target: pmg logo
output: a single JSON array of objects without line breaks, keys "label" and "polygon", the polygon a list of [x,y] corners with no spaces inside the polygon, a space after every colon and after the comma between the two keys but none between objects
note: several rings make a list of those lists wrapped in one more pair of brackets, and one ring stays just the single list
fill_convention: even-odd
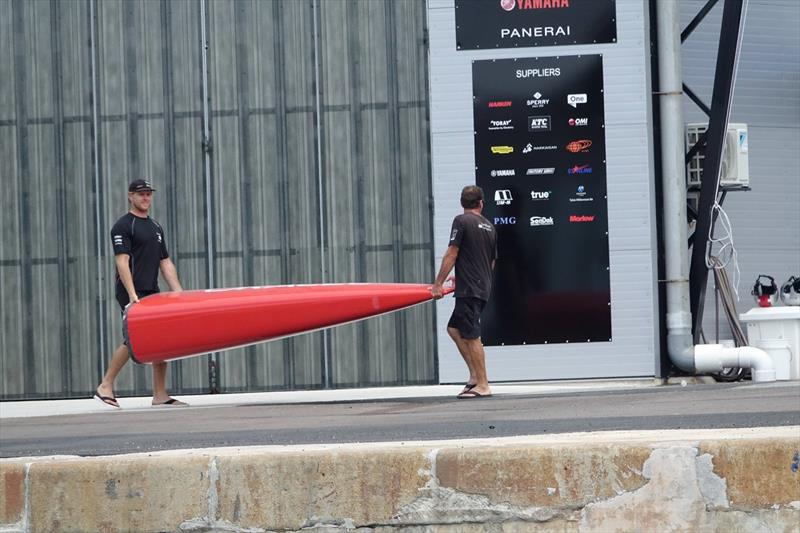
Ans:
[{"label": "pmg logo", "polygon": [[517,221],[516,217],[512,216],[507,217],[494,217],[493,222],[495,226],[504,225],[515,225]]}]

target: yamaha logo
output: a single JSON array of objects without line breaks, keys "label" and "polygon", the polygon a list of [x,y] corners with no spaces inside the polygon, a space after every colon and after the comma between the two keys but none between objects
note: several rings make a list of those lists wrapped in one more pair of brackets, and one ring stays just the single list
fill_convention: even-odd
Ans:
[{"label": "yamaha logo", "polygon": [[515,169],[498,169],[496,170],[490,170],[490,177],[511,177],[515,176]]}]

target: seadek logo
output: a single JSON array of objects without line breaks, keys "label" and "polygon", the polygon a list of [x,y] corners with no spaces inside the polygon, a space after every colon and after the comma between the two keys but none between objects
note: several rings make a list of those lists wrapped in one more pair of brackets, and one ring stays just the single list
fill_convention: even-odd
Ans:
[{"label": "seadek logo", "polygon": [[507,100],[504,100],[500,101],[491,101],[488,103],[488,107],[491,108],[500,108],[511,107],[512,105],[512,101]]},{"label": "seadek logo", "polygon": [[508,154],[513,153],[514,149],[512,146],[504,145],[500,145],[498,146],[491,146],[491,152],[494,154]]},{"label": "seadek logo", "polygon": [[530,226],[534,227],[545,226],[553,226],[554,222],[553,217],[532,216],[534,217],[530,217]]},{"label": "seadek logo", "polygon": [[565,147],[567,151],[574,153],[585,152],[589,152],[588,148],[593,144],[591,140],[584,139],[582,140],[576,140],[571,142]]},{"label": "seadek logo", "polygon": [[572,127],[581,126],[588,126],[589,122],[589,118],[570,118],[568,121],[569,126],[574,126]]},{"label": "seadek logo", "polygon": [[583,223],[592,222],[596,219],[594,215],[570,215],[569,219],[570,223]]}]

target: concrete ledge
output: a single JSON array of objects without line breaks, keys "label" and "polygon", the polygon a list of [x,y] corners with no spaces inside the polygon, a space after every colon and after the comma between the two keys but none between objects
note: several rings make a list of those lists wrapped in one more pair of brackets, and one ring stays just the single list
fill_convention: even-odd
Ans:
[{"label": "concrete ledge", "polygon": [[450,532],[491,531],[761,531],[796,532],[800,517],[800,427],[704,431],[616,432],[440,442],[233,448],[178,451],[95,458],[61,457],[0,460],[0,532],[221,531],[295,531],[305,528],[331,530]]}]

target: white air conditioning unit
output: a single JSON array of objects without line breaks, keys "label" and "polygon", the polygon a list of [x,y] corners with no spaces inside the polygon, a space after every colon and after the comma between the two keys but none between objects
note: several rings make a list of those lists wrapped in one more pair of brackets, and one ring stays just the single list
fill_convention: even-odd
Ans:
[{"label": "white air conditioning unit", "polygon": [[[747,124],[729,122],[722,154],[720,184],[724,188],[749,188],[748,129]],[[689,162],[687,166],[687,187],[691,189],[700,188],[702,183],[701,176],[704,166],[705,158],[704,154],[696,153]],[[700,137],[708,129],[708,123],[688,123],[685,127],[685,137],[687,153]]]}]

